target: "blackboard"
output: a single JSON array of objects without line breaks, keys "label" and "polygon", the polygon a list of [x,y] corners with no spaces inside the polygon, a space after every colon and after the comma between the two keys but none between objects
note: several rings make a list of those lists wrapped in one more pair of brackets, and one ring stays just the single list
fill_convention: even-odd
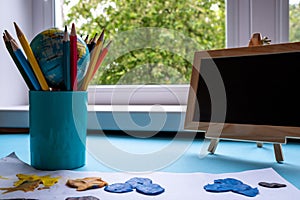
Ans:
[{"label": "blackboard", "polygon": [[[300,137],[300,91],[300,43],[286,43],[270,45],[205,51],[200,51],[195,53],[185,122],[185,128],[188,129],[206,131],[206,138],[219,138],[245,140],[278,143],[285,143],[287,137]],[[215,77],[220,78],[214,82],[212,73],[218,73]],[[212,104],[213,98],[214,100],[214,111]],[[209,84],[204,80],[210,80]]]}]

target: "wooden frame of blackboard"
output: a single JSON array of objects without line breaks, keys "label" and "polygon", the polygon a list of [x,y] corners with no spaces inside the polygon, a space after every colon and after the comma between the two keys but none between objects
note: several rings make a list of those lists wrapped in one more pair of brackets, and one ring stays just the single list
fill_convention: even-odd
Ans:
[{"label": "wooden frame of blackboard", "polygon": [[[278,162],[283,160],[281,144],[286,143],[286,138],[290,137],[293,138],[300,138],[300,127],[290,126],[259,125],[252,124],[219,123],[203,121],[199,120],[195,121],[194,116],[197,109],[197,104],[198,100],[196,94],[198,89],[199,79],[201,68],[201,60],[208,59],[223,58],[228,59],[245,56],[255,59],[255,56],[278,54],[282,54],[287,55],[291,53],[300,53],[300,42],[293,43],[287,43],[267,45],[251,47],[230,48],[226,49],[203,51],[195,52],[188,100],[185,122],[184,127],[188,130],[193,130],[206,131],[205,136],[207,138],[212,140],[208,150],[213,154],[220,139],[240,140],[258,142],[266,142],[274,144],[275,157]],[[216,132],[212,131],[207,131],[209,128],[213,131],[215,126]],[[299,58],[299,64],[300,62],[300,56]]]}]

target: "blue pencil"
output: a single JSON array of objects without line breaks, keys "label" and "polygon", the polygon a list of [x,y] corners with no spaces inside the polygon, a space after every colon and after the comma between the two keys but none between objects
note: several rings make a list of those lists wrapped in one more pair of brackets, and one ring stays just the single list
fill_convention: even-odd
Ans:
[{"label": "blue pencil", "polygon": [[11,40],[11,45],[14,53],[16,57],[19,61],[24,70],[28,77],[30,79],[33,86],[35,90],[41,90],[41,87],[37,79],[34,74],[30,65],[28,61],[21,50],[20,49],[17,44],[14,40]]},{"label": "blue pencil", "polygon": [[10,55],[18,69],[25,82],[27,86],[30,90],[34,90],[34,87],[31,81],[25,72],[19,61],[16,57],[13,51],[10,40],[14,40],[15,41],[9,33],[5,30],[5,33],[3,33],[3,37],[5,44],[6,47]]},{"label": "blue pencil", "polygon": [[65,28],[63,40],[63,72],[64,84],[66,88],[67,91],[70,91],[71,89],[71,80],[70,63],[70,45],[69,36],[67,30],[67,26],[65,26]]}]

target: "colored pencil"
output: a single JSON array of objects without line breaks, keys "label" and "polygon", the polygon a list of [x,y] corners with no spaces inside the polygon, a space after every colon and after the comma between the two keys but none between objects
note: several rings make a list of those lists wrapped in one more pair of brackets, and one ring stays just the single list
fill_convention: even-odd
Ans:
[{"label": "colored pencil", "polygon": [[101,65],[101,64],[106,56],[108,52],[111,42],[111,40],[102,51],[100,55],[97,60],[94,70],[91,77],[89,81],[91,81],[95,74],[98,70]]},{"label": "colored pencil", "polygon": [[67,26],[65,26],[63,41],[63,69],[64,85],[66,90],[69,91],[71,90],[71,79],[70,62],[70,46],[69,35],[67,31]]},{"label": "colored pencil", "polygon": [[77,39],[75,25],[73,22],[72,25],[70,36],[70,63],[71,81],[71,89],[74,91],[78,90],[77,89],[77,60],[78,56],[77,47]]},{"label": "colored pencil", "polygon": [[[13,51],[13,49],[9,38],[6,33],[3,33],[3,39],[5,43],[5,45],[10,55],[22,76],[27,86],[30,90],[34,90],[35,89],[32,83],[32,82],[27,75],[22,65],[21,64]],[[10,40],[13,41],[15,40]],[[6,30],[5,32],[7,32]]]},{"label": "colored pencil", "polygon": [[33,53],[31,48],[26,37],[16,23],[14,21],[14,25],[16,30],[17,36],[21,44],[29,62],[41,86],[42,90],[49,90],[49,87],[43,74]]},{"label": "colored pencil", "polygon": [[8,40],[9,41],[14,40],[16,42],[15,40],[6,29],[5,31],[5,35]]},{"label": "colored pencil", "polygon": [[89,35],[87,35],[84,40],[85,43],[88,44],[88,41]]},{"label": "colored pencil", "polygon": [[96,42],[97,32],[94,37],[92,39],[89,44],[87,44],[89,51],[90,52],[93,50],[96,45]]},{"label": "colored pencil", "polygon": [[36,90],[41,90],[40,84],[39,83],[35,76],[29,63],[23,53],[20,49],[17,44],[14,40],[11,40],[10,42],[14,53],[16,57],[20,63],[27,76],[30,80],[33,85],[35,91]]},{"label": "colored pencil", "polygon": [[84,79],[83,77],[82,83],[80,83],[81,88],[79,89],[84,90],[86,90],[88,86],[89,82],[90,81],[95,67],[97,62],[97,60],[99,56],[103,46],[104,36],[104,30],[103,30],[100,36],[97,41],[96,45],[94,49],[91,53],[91,56],[89,65],[86,73]]}]

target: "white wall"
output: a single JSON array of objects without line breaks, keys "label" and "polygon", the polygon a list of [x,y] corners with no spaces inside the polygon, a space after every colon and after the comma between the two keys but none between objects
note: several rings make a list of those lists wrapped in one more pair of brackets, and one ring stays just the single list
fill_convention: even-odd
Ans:
[{"label": "white wall", "polygon": [[[27,93],[28,89],[18,70],[5,47],[2,37],[1,37],[0,54],[0,106],[8,106],[24,104],[27,102]],[[10,0],[9,3],[6,1],[0,1],[0,24],[1,36],[3,35],[4,30],[8,30],[15,38],[17,40],[14,29],[13,22],[17,23],[29,39],[31,39],[33,34],[32,31],[32,0]]]},{"label": "white wall", "polygon": [[[6,1],[0,1],[0,24],[1,36],[4,30],[8,30],[15,38],[18,42],[13,24],[13,21],[17,23],[27,37],[30,42],[34,36],[43,30],[54,26],[54,9],[52,9],[54,6],[54,0],[10,0],[9,3]],[[28,89],[25,83],[18,70],[5,47],[3,40],[3,38],[0,47],[0,107],[4,107],[18,105],[24,105],[28,104]]]}]

